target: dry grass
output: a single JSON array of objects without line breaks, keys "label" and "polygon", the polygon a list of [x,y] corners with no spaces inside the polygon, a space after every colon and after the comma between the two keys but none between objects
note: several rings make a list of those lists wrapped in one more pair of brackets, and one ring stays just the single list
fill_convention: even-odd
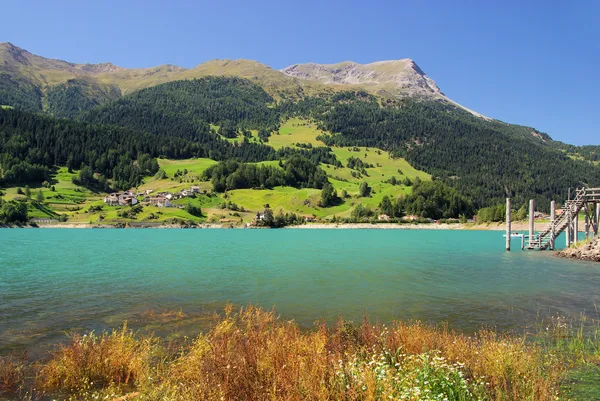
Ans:
[{"label": "dry grass", "polygon": [[27,355],[16,355],[12,354],[5,356],[0,356],[0,394],[16,391],[23,386],[25,376],[27,369]]},{"label": "dry grass", "polygon": [[132,384],[144,385],[150,376],[151,360],[158,343],[157,339],[150,337],[136,337],[133,332],[125,325],[120,329],[108,334],[96,335],[92,333],[88,335],[74,335],[67,344],[59,346],[57,350],[53,352],[50,358],[39,370],[38,385],[47,390],[75,390],[91,385],[121,384],[125,385]]},{"label": "dry grass", "polygon": [[[101,398],[107,399],[172,400],[371,400],[390,399],[417,400],[554,400],[559,394],[559,386],[568,365],[586,359],[597,360],[597,339],[586,340],[588,345],[567,344],[561,324],[548,328],[545,342],[529,342],[522,338],[483,331],[471,336],[455,332],[444,326],[432,326],[420,323],[396,323],[390,326],[372,324],[367,320],[357,326],[340,320],[333,328],[319,323],[313,330],[302,330],[296,323],[278,318],[275,313],[251,306],[236,312],[229,306],[211,330],[194,338],[168,344],[153,337],[137,335],[125,326],[111,333],[73,336],[67,344],[59,346],[48,358],[37,365],[37,377],[33,386],[44,389],[48,394],[72,394],[73,399]],[[24,363],[2,358],[0,372],[4,391],[12,391],[23,382]]]}]

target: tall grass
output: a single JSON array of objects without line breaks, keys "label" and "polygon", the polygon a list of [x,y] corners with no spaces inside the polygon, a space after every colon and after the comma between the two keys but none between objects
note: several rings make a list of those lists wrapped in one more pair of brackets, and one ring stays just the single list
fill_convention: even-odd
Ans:
[{"label": "tall grass", "polygon": [[[166,343],[154,337],[138,335],[125,326],[110,333],[75,335],[65,344],[59,346],[44,360],[32,367],[31,385],[50,394],[69,394],[75,399],[204,400],[498,400],[555,400],[560,394],[559,388],[567,368],[576,364],[598,360],[598,338],[584,336],[583,330],[571,335],[560,322],[548,328],[541,340],[533,341],[489,331],[481,331],[471,336],[456,332],[443,325],[434,326],[420,323],[373,324],[366,319],[359,325],[341,321],[331,327],[318,323],[313,330],[302,330],[296,323],[279,318],[274,312],[250,306],[235,312],[227,305],[224,313],[212,329],[192,339],[183,339],[176,343]],[[12,391],[23,383],[24,365],[1,359],[0,380],[9,384],[2,387],[2,391]]]},{"label": "tall grass", "polygon": [[23,386],[26,373],[28,367],[27,364],[27,355],[20,355],[10,354],[12,355],[0,356],[0,394],[4,393],[15,392]]}]

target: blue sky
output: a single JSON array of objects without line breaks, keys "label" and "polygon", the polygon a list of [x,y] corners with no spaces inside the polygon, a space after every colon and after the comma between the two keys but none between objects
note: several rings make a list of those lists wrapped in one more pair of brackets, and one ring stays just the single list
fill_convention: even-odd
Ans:
[{"label": "blue sky", "polygon": [[257,60],[275,68],[303,62],[333,63],[348,60],[364,63],[381,60],[411,58],[431,77],[450,98],[483,114],[508,122],[532,126],[562,141],[575,144],[600,144],[597,116],[600,109],[600,80],[597,73],[600,60],[600,1],[373,1],[151,1],[4,1],[1,7],[0,41],[9,41],[36,54],[76,62],[112,62],[123,67],[145,67],[168,63],[189,67],[214,58],[244,58]]}]

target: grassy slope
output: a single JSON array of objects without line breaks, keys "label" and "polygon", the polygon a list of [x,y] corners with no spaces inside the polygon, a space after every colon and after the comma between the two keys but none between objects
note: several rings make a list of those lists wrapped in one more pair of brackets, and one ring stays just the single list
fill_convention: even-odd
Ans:
[{"label": "grassy slope", "polygon": [[[386,182],[393,176],[399,179],[409,178],[413,180],[417,177],[423,180],[431,179],[428,174],[415,169],[404,159],[391,159],[388,152],[361,147],[357,152],[346,148],[332,148],[336,156],[345,166],[350,157],[359,158],[375,167],[366,169],[369,175],[359,178],[352,177],[352,170],[346,167],[340,168],[335,168],[329,165],[321,166],[327,173],[334,187],[340,192],[345,189],[350,196],[343,204],[328,208],[321,208],[317,206],[320,198],[320,190],[279,187],[272,190],[255,190],[247,189],[230,191],[229,195],[232,201],[251,210],[259,210],[266,202],[276,211],[291,212],[304,215],[310,215],[314,214],[319,217],[348,216],[353,208],[359,204],[377,207],[385,195],[396,197],[410,192],[410,187],[400,186],[394,186]],[[287,146],[291,147],[298,143],[310,143],[314,146],[325,146],[317,138],[321,133],[314,124],[294,117],[282,124],[278,134],[271,135],[267,144],[277,149]],[[357,198],[359,184],[365,180],[373,189],[373,195],[369,198]],[[398,170],[402,171],[401,175]]]},{"label": "grassy slope", "polygon": [[[394,198],[410,192],[412,187],[400,185],[394,186],[386,182],[393,176],[400,180],[406,178],[428,180],[430,175],[415,169],[403,159],[391,159],[388,152],[360,147],[357,152],[347,148],[332,148],[335,154],[345,167],[350,157],[355,157],[375,166],[367,169],[368,176],[352,177],[353,170],[346,167],[338,168],[328,165],[321,166],[327,173],[338,193],[345,189],[349,196],[342,204],[324,209],[318,206],[321,191],[316,189],[298,189],[290,187],[278,187],[271,190],[258,190],[246,189],[229,191],[226,198],[248,211],[237,216],[231,211],[218,208],[226,199],[223,195],[201,196],[195,199],[177,200],[175,204],[184,205],[190,202],[202,208],[205,218],[194,217],[179,208],[161,208],[146,206],[135,220],[119,218],[117,214],[121,208],[103,205],[102,196],[72,183],[72,179],[78,172],[68,173],[67,168],[60,168],[53,178],[56,191],[39,187],[31,187],[32,199],[36,198],[37,191],[42,190],[46,201],[42,206],[32,202],[30,206],[30,215],[35,218],[57,218],[57,213],[66,214],[72,223],[104,223],[144,221],[159,222],[174,218],[196,221],[217,221],[224,219],[239,222],[241,217],[246,222],[252,220],[253,216],[268,203],[275,212],[291,212],[307,216],[314,215],[320,218],[341,217],[349,216],[353,208],[360,204],[377,208],[384,195]],[[212,188],[211,183],[201,181],[202,172],[217,162],[209,159],[200,158],[183,160],[159,159],[160,167],[167,173],[167,178],[159,180],[148,176],[136,190],[145,190],[178,192],[193,185],[199,185],[201,190],[210,193]],[[297,143],[310,143],[314,146],[324,146],[316,137],[322,133],[310,122],[295,118],[283,123],[278,133],[270,136],[268,144],[275,148],[292,147]],[[358,187],[364,180],[374,189],[370,198],[357,198]],[[17,197],[17,187],[4,189],[6,199]],[[184,177],[175,179],[174,174],[178,171],[188,170]],[[102,211],[88,212],[90,206],[103,206]],[[277,166],[279,161],[266,161],[258,164]]]}]

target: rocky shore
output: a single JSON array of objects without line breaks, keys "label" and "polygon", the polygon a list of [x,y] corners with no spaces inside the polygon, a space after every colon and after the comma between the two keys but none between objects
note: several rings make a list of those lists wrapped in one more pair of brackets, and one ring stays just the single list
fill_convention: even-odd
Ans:
[{"label": "rocky shore", "polygon": [[570,258],[588,261],[593,261],[600,262],[600,236],[573,247],[557,252],[557,256],[566,258]]}]

